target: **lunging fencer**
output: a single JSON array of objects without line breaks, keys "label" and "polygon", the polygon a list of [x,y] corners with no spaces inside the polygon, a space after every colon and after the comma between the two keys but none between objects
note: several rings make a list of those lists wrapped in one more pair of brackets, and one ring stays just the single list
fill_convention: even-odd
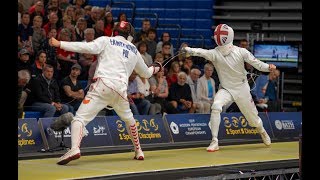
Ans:
[{"label": "lunging fencer", "polygon": [[154,74],[161,70],[162,66],[160,63],[154,63],[148,68],[136,47],[129,41],[127,39],[130,35],[130,26],[128,22],[122,21],[114,27],[113,37],[102,36],[90,42],[71,42],[59,41],[54,38],[50,38],[50,45],[56,47],[69,51],[80,53],[96,54],[98,62],[94,77],[95,82],[91,84],[88,92],[81,104],[75,116],[71,122],[71,149],[58,160],[57,164],[62,165],[66,164],[73,160],[80,158],[80,144],[85,131],[85,127],[102,109],[112,107],[120,118],[125,121],[127,130],[131,138],[135,151],[134,159],[140,160],[144,160],[144,154],[141,148],[135,120],[129,106],[129,103],[127,97],[127,89],[129,77],[134,70],[142,77],[149,78]]},{"label": "lunging fencer", "polygon": [[250,93],[250,88],[247,79],[247,72],[244,67],[244,63],[247,62],[257,69],[264,72],[269,72],[275,70],[276,66],[272,64],[268,64],[261,61],[256,58],[246,49],[233,45],[234,33],[233,29],[226,24],[220,24],[215,28],[214,35],[214,40],[218,46],[213,49],[208,50],[199,48],[184,47],[182,50],[193,56],[197,56],[202,57],[212,62],[217,72],[220,82],[220,87],[214,98],[211,108],[210,125],[212,136],[212,140],[210,144],[207,148],[207,152],[213,152],[219,150],[218,139],[218,134],[221,118],[220,114],[222,110],[222,107],[232,101],[236,103],[242,113],[248,121],[250,126],[255,127],[260,134],[264,144],[268,147],[271,143],[271,140],[263,126],[263,124]]}]

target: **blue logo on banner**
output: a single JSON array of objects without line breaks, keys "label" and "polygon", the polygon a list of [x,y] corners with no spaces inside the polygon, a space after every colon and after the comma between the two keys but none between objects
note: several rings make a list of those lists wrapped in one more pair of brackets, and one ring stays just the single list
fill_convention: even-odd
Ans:
[{"label": "blue logo on banner", "polygon": [[[141,144],[162,143],[168,143],[169,141],[169,137],[167,132],[161,115],[135,115],[134,117],[136,121],[137,129],[138,129],[140,142]],[[132,145],[131,139],[126,129],[126,125],[124,121],[123,121],[117,116],[107,116],[106,118],[114,145]]]},{"label": "blue logo on banner", "polygon": [[165,117],[168,123],[174,142],[194,141],[211,140],[212,137],[210,128],[209,128],[208,124],[210,120],[210,114],[169,114],[165,116]]},{"label": "blue logo on banner", "polygon": [[[250,126],[248,121],[244,116],[242,113],[221,113],[221,121],[218,135],[219,139],[254,139],[261,138],[260,134],[259,133],[256,129],[255,127]],[[269,133],[271,130],[268,119],[265,113],[260,113],[258,114],[262,121],[265,129]]]},{"label": "blue logo on banner", "polygon": [[39,126],[36,118],[25,118],[23,119],[19,119],[18,122],[18,153],[33,152],[37,152],[37,151],[42,149],[43,147],[43,142],[39,128]]},{"label": "blue logo on banner", "polygon": [[88,124],[86,125],[87,133],[88,133],[87,136],[83,137],[81,145],[81,147],[86,147],[105,146],[111,146],[113,145],[111,137],[109,130],[108,125],[106,122],[106,118],[101,116],[98,116]]},{"label": "blue logo on banner", "polygon": [[[95,117],[86,127],[86,136],[83,137],[80,148],[81,147],[86,147],[107,146],[112,146],[112,141],[110,137],[110,132],[109,134],[107,123],[106,125],[105,117]],[[39,121],[41,121],[42,127],[44,131],[45,137],[46,137],[49,149],[52,148],[59,147],[62,139],[62,132],[54,131],[50,128],[50,126],[54,120],[54,118],[39,118]],[[64,143],[67,147],[71,147],[71,125],[64,130]]]},{"label": "blue logo on banner", "polygon": [[301,133],[302,113],[303,112],[270,112],[272,113],[268,113],[271,124],[275,138],[290,138],[299,137],[299,133]]}]

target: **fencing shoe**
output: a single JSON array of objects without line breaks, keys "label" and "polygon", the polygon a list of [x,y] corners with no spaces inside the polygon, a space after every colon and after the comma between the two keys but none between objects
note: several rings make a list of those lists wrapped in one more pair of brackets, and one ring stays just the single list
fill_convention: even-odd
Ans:
[{"label": "fencing shoe", "polygon": [[212,140],[209,146],[206,148],[207,152],[214,152],[219,150],[218,141],[214,140]]},{"label": "fencing shoe", "polygon": [[271,140],[269,136],[265,130],[264,132],[260,133],[262,139],[264,144],[267,146],[270,146],[271,144]]},{"label": "fencing shoe", "polygon": [[144,154],[140,148],[139,150],[137,150],[135,151],[135,155],[134,159],[139,160],[144,160]]},{"label": "fencing shoe", "polygon": [[58,162],[56,163],[59,165],[64,165],[68,163],[73,160],[79,159],[81,155],[80,153],[80,149],[78,148],[73,148],[71,149],[67,152],[67,153],[60,157]]}]

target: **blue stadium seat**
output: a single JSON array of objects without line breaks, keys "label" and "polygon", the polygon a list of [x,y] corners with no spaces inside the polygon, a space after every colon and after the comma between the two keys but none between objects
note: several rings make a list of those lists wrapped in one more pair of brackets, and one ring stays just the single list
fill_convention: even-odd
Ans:
[{"label": "blue stadium seat", "polygon": [[24,114],[24,118],[37,118],[37,119],[41,117],[41,115],[42,117],[41,112],[35,111],[24,111],[25,115]]}]

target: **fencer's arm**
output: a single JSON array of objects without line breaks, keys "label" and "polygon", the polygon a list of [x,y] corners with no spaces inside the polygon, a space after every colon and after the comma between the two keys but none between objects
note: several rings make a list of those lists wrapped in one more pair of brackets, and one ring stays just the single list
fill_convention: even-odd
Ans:
[{"label": "fencer's arm", "polygon": [[188,53],[192,56],[197,56],[205,58],[207,60],[209,60],[213,62],[215,59],[213,53],[211,51],[213,50],[208,50],[200,48],[192,48],[188,47],[184,47],[181,49],[183,53],[184,52]]},{"label": "fencer's arm", "polygon": [[274,65],[270,65],[261,61],[252,55],[252,53],[247,50],[243,48],[242,47],[241,52],[245,61],[246,62],[253,66],[254,68],[259,70],[260,71],[265,72],[269,72],[273,69],[275,69],[275,66]]},{"label": "fencer's arm", "polygon": [[137,56],[138,60],[136,65],[134,69],[141,77],[145,78],[149,78],[154,74],[155,74],[161,70],[161,68],[151,65],[150,67],[147,66],[142,58],[140,53],[138,51]]},{"label": "fencer's arm", "polygon": [[54,38],[51,38],[49,41],[50,46],[59,47],[62,49],[73,52],[82,53],[94,54],[98,54],[102,51],[106,44],[105,42],[106,42],[104,38],[106,37],[100,37],[90,42],[75,42],[59,41]]}]

